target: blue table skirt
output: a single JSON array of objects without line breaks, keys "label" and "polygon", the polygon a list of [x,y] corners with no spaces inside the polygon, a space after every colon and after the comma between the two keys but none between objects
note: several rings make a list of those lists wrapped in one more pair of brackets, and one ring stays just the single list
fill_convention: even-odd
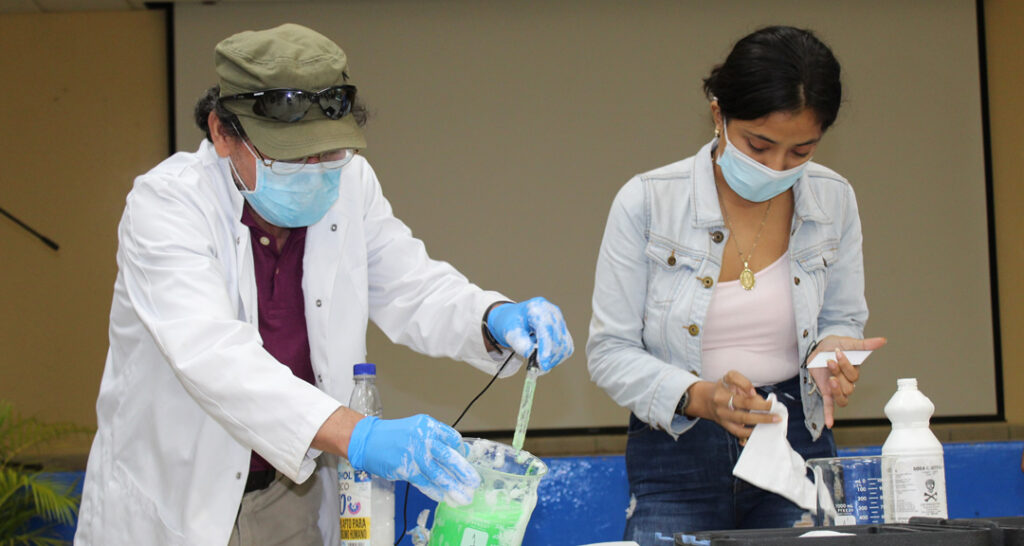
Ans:
[{"label": "blue table skirt", "polygon": [[[544,458],[550,470],[538,489],[538,504],[531,519],[524,541],[527,546],[567,546],[620,540],[624,529],[629,496],[623,455],[611,456],[581,456]],[[944,443],[949,518],[972,518],[1024,516],[1024,475],[1020,467],[1024,442]],[[434,510],[436,504],[414,488],[410,492],[406,511],[409,529],[415,526],[416,516],[425,509]],[[396,528],[400,534],[403,525],[402,504],[407,483],[399,482],[396,486]],[[878,455],[881,446],[839,449],[839,456]],[[77,479],[79,491],[84,472],[53,473],[58,479],[69,482]],[[73,537],[74,526],[62,528],[63,536],[69,540]],[[412,544],[407,535],[400,544],[408,546]]]}]

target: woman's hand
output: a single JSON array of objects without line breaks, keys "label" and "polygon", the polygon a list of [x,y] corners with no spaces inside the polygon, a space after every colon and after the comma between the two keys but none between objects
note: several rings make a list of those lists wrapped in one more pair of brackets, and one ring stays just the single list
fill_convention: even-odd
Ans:
[{"label": "woman's hand", "polygon": [[834,405],[845,407],[855,389],[855,384],[859,377],[859,369],[851,363],[842,351],[847,350],[875,350],[885,345],[887,340],[881,337],[862,339],[831,335],[823,339],[807,359],[809,363],[818,353],[835,351],[837,359],[827,361],[827,368],[814,368],[809,371],[822,395],[823,400],[825,424],[828,428],[832,428],[834,421]]},{"label": "woman's hand", "polygon": [[686,411],[687,416],[709,419],[717,423],[740,440],[741,445],[745,444],[747,438],[751,435],[753,426],[759,423],[771,423],[781,421],[781,416],[767,413],[771,407],[770,403],[758,395],[750,381],[737,371],[731,370],[718,382],[699,381],[690,388],[691,401]]}]

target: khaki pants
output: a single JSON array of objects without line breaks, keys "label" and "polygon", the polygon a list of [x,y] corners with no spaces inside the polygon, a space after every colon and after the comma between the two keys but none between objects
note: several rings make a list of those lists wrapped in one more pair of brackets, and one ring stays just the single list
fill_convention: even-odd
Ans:
[{"label": "khaki pants", "polygon": [[228,546],[324,546],[317,523],[322,487],[315,474],[302,484],[296,484],[279,473],[277,479],[264,489],[244,494]]}]

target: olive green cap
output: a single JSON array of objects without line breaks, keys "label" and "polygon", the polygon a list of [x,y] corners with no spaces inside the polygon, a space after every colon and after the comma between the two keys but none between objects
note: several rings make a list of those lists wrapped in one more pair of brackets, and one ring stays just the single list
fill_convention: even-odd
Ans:
[{"label": "olive green cap", "polygon": [[[215,46],[215,66],[219,79],[220,97],[278,88],[292,88],[315,92],[332,86],[348,84],[347,57],[340,47],[326,37],[306,27],[290,23],[266,30],[245,31],[226,38]],[[261,117],[253,113],[251,101],[226,101],[222,104],[238,117],[247,136],[264,155],[276,159],[289,159],[305,157],[340,148],[366,148],[366,142],[362,131],[351,114],[335,120],[326,117],[318,105],[313,104],[303,120],[289,123]]]}]

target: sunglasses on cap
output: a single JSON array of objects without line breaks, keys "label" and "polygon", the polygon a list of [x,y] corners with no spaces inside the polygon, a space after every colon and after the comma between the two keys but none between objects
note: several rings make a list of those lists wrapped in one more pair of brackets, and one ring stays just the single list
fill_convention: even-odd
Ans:
[{"label": "sunglasses on cap", "polygon": [[341,85],[331,87],[315,92],[298,89],[272,89],[220,97],[219,101],[253,100],[252,112],[258,116],[289,123],[301,121],[315,102],[320,107],[326,117],[333,120],[337,120],[351,112],[356,90],[354,85]]}]

